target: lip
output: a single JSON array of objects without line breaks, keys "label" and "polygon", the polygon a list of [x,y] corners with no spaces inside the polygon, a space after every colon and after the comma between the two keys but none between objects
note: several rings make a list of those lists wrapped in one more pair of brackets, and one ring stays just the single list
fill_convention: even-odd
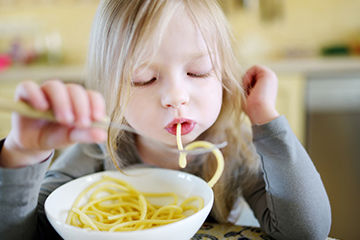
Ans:
[{"label": "lip", "polygon": [[168,124],[165,128],[170,134],[176,135],[177,125],[179,123],[181,123],[181,135],[185,135],[191,132],[194,128],[196,124],[196,122],[192,120],[184,118],[176,118]]}]

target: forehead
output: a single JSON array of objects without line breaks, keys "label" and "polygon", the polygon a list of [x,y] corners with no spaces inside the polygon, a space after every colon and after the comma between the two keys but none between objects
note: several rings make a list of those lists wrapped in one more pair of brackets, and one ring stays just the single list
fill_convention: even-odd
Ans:
[{"label": "forehead", "polygon": [[151,58],[155,58],[161,56],[169,59],[169,60],[176,56],[186,59],[198,59],[209,55],[210,52],[213,52],[211,48],[211,44],[209,44],[209,36],[204,36],[208,38],[205,41],[204,37],[199,29],[189,16],[185,9],[179,9],[179,11],[176,11],[173,16],[169,19],[168,23],[159,29],[154,29],[153,34],[154,41],[153,42],[155,46],[150,48],[147,56],[151,56]]},{"label": "forehead", "polygon": [[165,29],[162,37],[160,46],[159,51],[163,53],[170,53],[186,57],[191,57],[196,58],[205,55],[208,51],[208,47],[203,36],[200,31],[189,16],[185,10],[175,12],[175,15],[171,19],[168,25]]},{"label": "forehead", "polygon": [[210,23],[202,14],[195,15],[197,25],[190,16],[186,7],[178,7],[174,10],[159,13],[158,21],[153,21],[140,30],[143,34],[134,44],[135,50],[132,56],[132,71],[151,65],[161,65],[159,64],[169,65],[177,61],[181,64],[185,62],[200,61],[204,60],[211,61],[213,65],[217,65],[218,58],[217,55],[217,47],[215,43],[217,38],[214,33]]}]

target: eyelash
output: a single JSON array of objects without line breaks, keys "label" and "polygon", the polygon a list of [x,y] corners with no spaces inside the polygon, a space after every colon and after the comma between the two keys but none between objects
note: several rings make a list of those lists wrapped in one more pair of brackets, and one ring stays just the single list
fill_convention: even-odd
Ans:
[{"label": "eyelash", "polygon": [[157,80],[156,76],[155,78],[154,76],[153,78],[147,81],[143,82],[135,82],[131,83],[134,85],[132,86],[138,87],[145,86],[150,84]]},{"label": "eyelash", "polygon": [[211,74],[209,73],[204,73],[202,74],[190,73],[191,72],[187,73],[187,76],[195,78],[205,78],[209,76]]}]

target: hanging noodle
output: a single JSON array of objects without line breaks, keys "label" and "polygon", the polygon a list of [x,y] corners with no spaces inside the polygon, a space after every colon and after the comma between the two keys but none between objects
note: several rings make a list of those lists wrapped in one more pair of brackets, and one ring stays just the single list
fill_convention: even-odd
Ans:
[{"label": "hanging noodle", "polygon": [[[215,156],[217,161],[217,168],[212,178],[209,180],[208,185],[212,188],[219,179],[224,169],[224,159],[222,154],[220,150],[213,144],[209,142],[205,141],[196,141],[187,145],[185,148],[186,151],[192,150],[196,148],[200,148],[213,149],[212,152]],[[180,150],[179,161],[179,166],[183,168],[186,167],[186,153],[180,151],[184,150],[181,140],[181,124],[179,123],[178,122],[177,127],[176,136],[178,149]]]}]

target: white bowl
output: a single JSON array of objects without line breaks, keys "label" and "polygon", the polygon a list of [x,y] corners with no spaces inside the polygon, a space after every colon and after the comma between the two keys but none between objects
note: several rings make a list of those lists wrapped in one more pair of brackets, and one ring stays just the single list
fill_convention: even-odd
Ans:
[{"label": "white bowl", "polygon": [[[191,238],[199,229],[208,215],[213,205],[213,191],[203,179],[190,174],[179,171],[165,169],[151,168],[137,168],[124,171],[128,174],[128,176],[116,171],[109,171],[101,172],[85,176],[74,180],[61,186],[50,194],[45,203],[45,209],[46,215],[49,221],[62,238],[72,240],[131,240],[161,240],[165,239],[178,240],[186,240]],[[185,198],[192,196],[199,196],[203,198],[204,202],[204,207],[196,213],[180,221],[161,226],[143,230],[127,232],[115,232],[95,231],[78,228],[65,223],[68,212],[79,193],[92,183],[101,179],[104,174],[121,179],[129,183],[135,188],[140,191],[147,192],[173,192]]]}]

